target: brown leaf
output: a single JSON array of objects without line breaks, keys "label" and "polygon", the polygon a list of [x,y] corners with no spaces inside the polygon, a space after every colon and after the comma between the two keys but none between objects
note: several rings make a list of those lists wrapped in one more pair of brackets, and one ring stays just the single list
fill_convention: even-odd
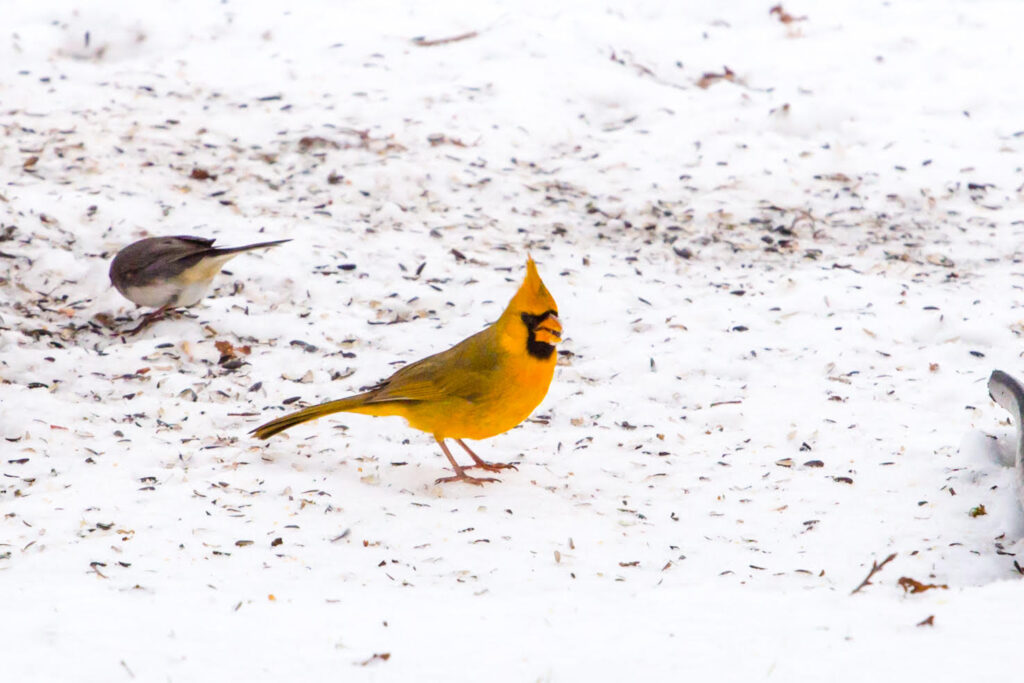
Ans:
[{"label": "brown leaf", "polygon": [[904,589],[905,593],[909,593],[914,594],[924,592],[931,589],[937,588],[944,589],[948,589],[948,585],[942,584],[924,584],[910,577],[902,577],[898,580],[898,584]]},{"label": "brown leaf", "polygon": [[236,347],[228,341],[224,340],[215,341],[215,348],[220,352],[222,356],[228,359],[237,357],[238,354],[247,355],[251,354],[251,347],[247,345],[245,346]]},{"label": "brown leaf", "polygon": [[366,666],[373,662],[378,661],[386,661],[390,659],[390,653],[386,652],[384,653],[375,653],[369,658],[359,663],[360,666]]},{"label": "brown leaf", "polygon": [[308,152],[314,149],[337,149],[341,147],[338,143],[321,136],[305,136],[299,140],[298,145],[300,152]]},{"label": "brown leaf", "polygon": [[715,83],[721,80],[726,80],[731,82],[735,80],[735,73],[725,65],[723,68],[724,69],[723,73],[719,74],[711,72],[705,72],[697,83],[699,88],[706,89]]},{"label": "brown leaf", "polygon": [[778,4],[769,9],[769,15],[777,15],[779,21],[784,24],[789,24],[795,22],[808,20],[806,16],[795,17],[784,10],[781,4]]}]

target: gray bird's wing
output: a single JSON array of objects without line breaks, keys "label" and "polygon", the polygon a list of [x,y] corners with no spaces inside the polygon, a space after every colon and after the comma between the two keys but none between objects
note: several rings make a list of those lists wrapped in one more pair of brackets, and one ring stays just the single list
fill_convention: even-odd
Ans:
[{"label": "gray bird's wing", "polygon": [[112,261],[109,274],[112,284],[119,289],[129,286],[140,286],[163,279],[172,278],[192,266],[195,262],[213,249],[214,240],[190,236],[167,236],[146,238],[133,243],[122,249]]}]

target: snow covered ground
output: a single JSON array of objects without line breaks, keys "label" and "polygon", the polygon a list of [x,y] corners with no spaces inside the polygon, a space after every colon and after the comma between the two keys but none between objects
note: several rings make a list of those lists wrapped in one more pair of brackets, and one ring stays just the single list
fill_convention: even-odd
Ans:
[{"label": "snow covered ground", "polygon": [[[1024,636],[1019,567],[1024,522],[1009,467],[1013,427],[985,389],[994,367],[1022,377],[1021,246],[1024,233],[1020,2],[800,2],[770,14],[771,2],[302,2],[48,2],[7,4],[0,43],[0,666],[6,681],[231,680],[993,680],[1019,669],[1012,647]],[[247,430],[290,409],[357,391],[409,361],[443,349],[494,320],[520,281],[529,252],[558,302],[567,337],[551,392],[531,421],[476,448],[483,458],[521,463],[487,488],[433,484],[446,464],[432,439],[393,419],[336,415],[257,443]],[[199,234],[229,245],[288,236],[292,243],[232,260],[205,302],[130,339],[111,334],[140,315],[108,285],[108,261],[121,246],[149,234]],[[874,564],[896,554],[852,596]]]}]

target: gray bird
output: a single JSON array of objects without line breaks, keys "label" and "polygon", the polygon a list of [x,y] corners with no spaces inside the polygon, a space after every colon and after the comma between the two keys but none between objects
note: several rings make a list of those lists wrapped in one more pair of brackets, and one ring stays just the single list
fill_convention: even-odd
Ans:
[{"label": "gray bird", "polygon": [[228,248],[213,247],[214,240],[190,236],[147,237],[121,249],[112,261],[109,272],[111,283],[123,295],[138,306],[152,307],[158,309],[146,315],[140,325],[128,333],[135,333],[166,314],[168,310],[179,307],[189,307],[199,302],[205,295],[214,278],[226,262],[241,252],[269,247],[290,241],[285,239]]}]

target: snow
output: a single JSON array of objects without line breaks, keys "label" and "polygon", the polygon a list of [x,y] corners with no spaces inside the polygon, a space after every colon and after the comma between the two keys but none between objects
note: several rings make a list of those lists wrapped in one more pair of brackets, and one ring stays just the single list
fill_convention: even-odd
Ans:
[{"label": "snow", "polygon": [[[0,48],[0,264],[0,653],[5,680],[682,680],[988,680],[1014,672],[1009,646],[1021,636],[1018,569],[1024,523],[1008,461],[1015,435],[1007,414],[987,397],[986,380],[995,367],[1021,378],[1020,257],[1024,229],[1019,31],[1024,7],[1014,2],[831,2],[784,6],[798,21],[782,24],[766,3],[432,2],[205,3],[198,0],[88,3],[55,0],[7,6]],[[496,318],[520,281],[529,252],[556,299],[567,339],[548,399],[523,426],[475,446],[482,458],[520,463],[487,488],[434,484],[447,465],[432,439],[395,420],[337,414],[259,443],[246,432],[287,410],[355,392],[407,362],[446,348]],[[150,234],[199,234],[228,246],[286,237],[291,243],[234,258],[201,304],[130,339],[111,334],[106,321],[128,328],[141,314],[108,284],[109,259],[125,244]],[[909,594],[897,581],[904,577],[940,587]],[[872,566],[897,555],[854,594]],[[214,344],[229,341],[238,364]]]}]

